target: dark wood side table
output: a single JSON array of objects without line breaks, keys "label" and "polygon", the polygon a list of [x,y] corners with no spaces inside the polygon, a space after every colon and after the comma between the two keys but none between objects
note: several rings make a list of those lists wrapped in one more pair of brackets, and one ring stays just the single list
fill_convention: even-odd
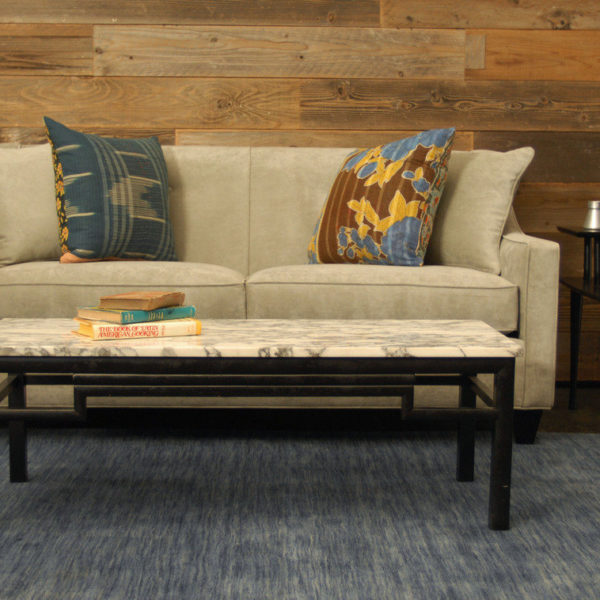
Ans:
[{"label": "dark wood side table", "polygon": [[600,302],[600,229],[588,229],[581,227],[568,227],[558,226],[557,228],[560,232],[579,237],[584,239],[584,272],[583,277],[561,277],[559,281],[570,289],[570,378],[569,409],[576,409],[576,399],[580,337],[583,300],[584,296]]}]

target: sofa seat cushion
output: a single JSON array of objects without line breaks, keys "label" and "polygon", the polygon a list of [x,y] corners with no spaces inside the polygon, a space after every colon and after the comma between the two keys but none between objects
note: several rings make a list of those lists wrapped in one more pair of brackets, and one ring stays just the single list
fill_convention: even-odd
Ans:
[{"label": "sofa seat cushion", "polygon": [[502,332],[516,331],[518,326],[518,287],[500,276],[465,268],[440,266],[408,267],[375,265],[326,264],[322,265],[297,265],[269,268],[255,273],[247,279],[247,318],[323,318],[378,319],[398,318],[407,319],[481,319]]},{"label": "sofa seat cushion", "polygon": [[11,265],[0,269],[0,314],[5,317],[73,317],[77,307],[95,305],[101,295],[138,290],[161,289],[177,289],[186,293],[186,303],[196,305],[198,318],[245,318],[245,304],[244,281],[242,274],[225,267],[201,263],[158,261],[128,261],[61,264],[57,261],[41,261]]}]

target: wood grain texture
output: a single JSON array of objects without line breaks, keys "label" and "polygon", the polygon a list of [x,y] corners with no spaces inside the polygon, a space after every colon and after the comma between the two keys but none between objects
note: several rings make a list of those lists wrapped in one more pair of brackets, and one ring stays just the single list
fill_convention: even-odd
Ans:
[{"label": "wood grain texture", "polygon": [[54,23],[131,24],[199,24],[281,25],[323,26],[379,26],[379,0],[162,0],[3,0],[0,12],[0,23]]},{"label": "wood grain texture", "polygon": [[19,77],[0,77],[0,101],[7,109],[0,113],[0,127],[39,127],[45,114],[72,127],[96,127],[124,129],[147,129],[150,122],[158,130],[177,128],[219,128],[248,129],[297,128],[299,124],[298,105],[298,85],[292,80],[167,78],[121,77],[106,78],[54,77],[27,78]]},{"label": "wood grain texture", "polygon": [[583,223],[587,209],[587,202],[591,200],[600,199],[600,183],[521,183],[517,192],[514,204],[515,212],[520,225],[525,231],[538,233],[543,232],[550,232],[555,233],[557,225],[570,226],[579,226]]},{"label": "wood grain texture", "polygon": [[471,70],[478,70],[485,69],[486,63],[486,32],[469,32],[466,37],[465,48],[466,46],[465,66],[468,73]]},{"label": "wood grain texture", "polygon": [[600,170],[597,166],[600,162],[600,132],[589,133],[557,132],[477,132],[475,136],[474,143],[476,148],[485,148],[503,151],[509,150],[523,146],[532,146],[537,153],[523,177],[523,182],[556,182],[564,183],[587,182],[600,182]]},{"label": "wood grain texture", "polygon": [[[600,354],[597,350],[600,346],[600,303],[584,299],[581,328],[579,371],[578,380],[600,380]],[[560,381],[568,381],[570,376],[570,291],[566,286],[560,285],[559,292],[558,338],[557,345],[557,369],[556,378]]]},{"label": "wood grain texture", "polygon": [[[390,142],[417,134],[417,131],[393,131],[389,130],[349,131],[316,130],[306,131],[293,130],[229,131],[214,131],[178,130],[176,139],[178,145],[258,146],[321,147],[345,147],[349,148],[370,147]],[[468,150],[473,148],[473,134],[469,132],[457,132],[453,148],[460,150]]]},{"label": "wood grain texture", "polygon": [[470,35],[480,35],[485,37],[485,62],[484,69],[476,66],[467,70],[466,75],[468,79],[508,80],[600,81],[600,31],[535,31],[513,30],[484,30]]},{"label": "wood grain texture", "polygon": [[[580,346],[580,357],[578,373],[578,381],[596,381],[600,380],[600,355],[597,350],[600,346],[600,333],[587,329],[582,323]],[[557,381],[569,381],[570,339],[568,330],[559,329],[558,333],[557,350],[557,362],[556,377]]]},{"label": "wood grain texture", "polygon": [[[174,129],[166,130],[150,129],[116,128],[97,127],[93,126],[89,127],[84,126],[77,128],[81,131],[109,137],[126,138],[135,138],[156,136],[161,144],[172,145],[176,144],[176,135]],[[39,144],[47,142],[47,137],[45,129],[42,125],[38,127],[6,127],[0,128],[0,143],[17,143],[23,145]]]},{"label": "wood grain texture", "polygon": [[600,29],[600,4],[595,0],[562,0],[558,2],[551,0],[463,0],[441,0],[433,4],[420,0],[381,0],[381,22],[384,27],[481,28],[536,29]]},{"label": "wood grain texture", "polygon": [[427,79],[463,79],[465,67],[465,32],[456,30],[406,30],[363,28],[250,27],[216,27],[96,26],[94,32],[95,61],[94,70],[95,75],[174,76],[308,77],[347,77]]},{"label": "wood grain texture", "polygon": [[424,129],[453,126],[460,130],[479,131],[489,130],[496,131],[600,131],[600,85],[595,83],[531,82],[442,81],[437,82],[348,79],[334,80],[307,80],[302,83],[301,100],[302,127],[313,128],[361,129],[365,128]]},{"label": "wood grain texture", "polygon": [[[75,124],[115,127],[146,128],[150,121],[157,129],[174,128],[290,129],[372,129],[415,130],[453,126],[460,130],[516,131],[521,135],[476,134],[480,142],[475,146],[505,148],[531,144],[534,137],[539,148],[547,134],[549,143],[554,143],[553,161],[564,172],[564,155],[556,153],[556,148],[564,147],[554,133],[533,132],[551,127],[587,131],[592,127],[600,131],[600,85],[578,83],[574,87],[561,83],[549,84],[522,82],[432,82],[358,79],[354,80],[259,78],[71,77],[0,77],[0,99],[6,107],[0,115],[0,126],[37,126],[42,115],[52,111],[57,119],[71,121]],[[579,134],[574,137],[564,134],[559,138],[588,144],[587,161],[592,164],[598,153],[597,134]],[[568,179],[559,179],[555,173],[548,173],[552,181],[582,181],[572,174]],[[588,174],[583,181],[593,180],[594,175]]]},{"label": "wood grain texture", "polygon": [[0,75],[26,75],[33,76],[59,73],[61,74],[92,75],[92,27],[84,25],[29,25],[21,26],[0,24]]},{"label": "wood grain texture", "polygon": [[560,276],[569,277],[576,277],[583,276],[583,239],[556,231],[547,231],[545,232],[527,232],[531,235],[556,242],[560,247]]}]

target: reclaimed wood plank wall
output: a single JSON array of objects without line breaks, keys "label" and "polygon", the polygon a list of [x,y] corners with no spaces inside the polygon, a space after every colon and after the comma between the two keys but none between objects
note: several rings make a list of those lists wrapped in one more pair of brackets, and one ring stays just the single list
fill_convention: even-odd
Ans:
[{"label": "reclaimed wood plank wall", "polygon": [[[194,144],[319,145],[360,146],[386,141],[427,128],[454,126],[459,130],[456,148],[487,148],[503,150],[532,144],[537,157],[525,176],[516,200],[516,210],[524,231],[562,243],[561,273],[575,276],[582,272],[582,242],[557,233],[556,224],[582,224],[588,199],[600,198],[600,3],[596,0],[446,0],[434,3],[413,0],[129,0],[3,0],[0,9],[0,141],[43,142],[42,116],[48,115],[78,129],[113,135],[157,135],[163,143]],[[584,307],[581,379],[600,380],[600,304]],[[568,379],[568,293],[561,289],[557,378]]]}]

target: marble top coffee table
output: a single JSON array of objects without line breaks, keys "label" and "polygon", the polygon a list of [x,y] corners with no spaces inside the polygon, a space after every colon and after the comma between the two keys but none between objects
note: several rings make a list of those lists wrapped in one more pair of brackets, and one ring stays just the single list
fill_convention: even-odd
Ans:
[{"label": "marble top coffee table", "polygon": [[[36,410],[27,408],[25,389],[28,384],[73,383],[75,413],[85,415],[85,397],[93,395],[170,395],[251,396],[346,395],[403,397],[403,411],[411,412],[413,385],[457,385],[461,389],[459,406],[452,410],[459,418],[457,473],[458,480],[473,480],[473,464],[475,417],[482,409],[475,408],[476,395],[492,406],[484,411],[495,419],[490,484],[489,524],[492,529],[508,529],[509,516],[515,357],[522,353],[521,343],[478,321],[440,320],[204,320],[200,336],[93,341],[73,333],[73,319],[0,319],[0,372],[10,373],[1,395],[9,394],[9,408],[0,409],[0,416],[9,419],[10,460],[10,481],[27,481],[25,421],[45,417],[66,418],[65,410]],[[475,376],[482,373],[494,374],[494,390],[487,392]]]}]

